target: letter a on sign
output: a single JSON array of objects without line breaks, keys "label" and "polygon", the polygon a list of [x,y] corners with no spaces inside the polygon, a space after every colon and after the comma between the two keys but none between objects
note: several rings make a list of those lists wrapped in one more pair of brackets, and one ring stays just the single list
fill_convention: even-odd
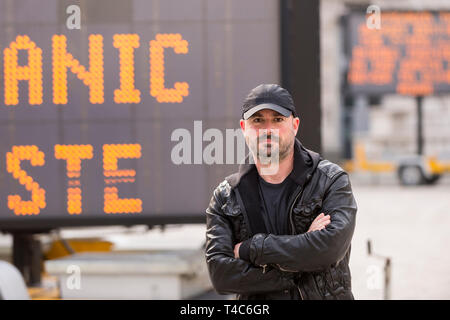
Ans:
[{"label": "letter a on sign", "polygon": [[77,265],[69,265],[67,268],[66,272],[71,275],[67,276],[66,284],[68,289],[71,290],[80,290],[81,288],[81,268]]},{"label": "letter a on sign", "polygon": [[68,14],[72,14],[67,18],[66,23],[66,25],[69,30],[78,29],[80,29],[80,13],[81,11],[79,6],[77,5],[71,5],[67,7],[66,12]]},{"label": "letter a on sign", "polygon": [[369,15],[366,20],[366,24],[368,29],[375,29],[379,30],[381,27],[381,10],[379,6],[375,5],[370,5],[367,9],[366,13]]}]

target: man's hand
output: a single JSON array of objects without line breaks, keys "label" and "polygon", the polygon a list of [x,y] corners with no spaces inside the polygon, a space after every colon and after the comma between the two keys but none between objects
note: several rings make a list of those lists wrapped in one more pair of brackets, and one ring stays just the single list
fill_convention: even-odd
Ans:
[{"label": "man's hand", "polygon": [[237,244],[236,244],[234,248],[234,255],[237,260],[239,257],[239,248],[242,242],[241,242]]},{"label": "man's hand", "polygon": [[306,232],[321,230],[324,228],[331,222],[330,217],[329,215],[324,215],[324,213],[322,213],[318,215],[312,223],[308,231]]}]

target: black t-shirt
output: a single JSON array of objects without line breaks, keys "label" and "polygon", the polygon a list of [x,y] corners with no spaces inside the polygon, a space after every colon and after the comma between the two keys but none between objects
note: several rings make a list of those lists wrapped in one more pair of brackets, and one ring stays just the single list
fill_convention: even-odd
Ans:
[{"label": "black t-shirt", "polygon": [[293,182],[289,175],[284,181],[278,184],[269,183],[259,176],[259,189],[261,201],[261,209],[265,223],[269,233],[280,235],[285,235],[289,234],[289,225],[288,208],[287,208],[290,195],[292,190]]}]

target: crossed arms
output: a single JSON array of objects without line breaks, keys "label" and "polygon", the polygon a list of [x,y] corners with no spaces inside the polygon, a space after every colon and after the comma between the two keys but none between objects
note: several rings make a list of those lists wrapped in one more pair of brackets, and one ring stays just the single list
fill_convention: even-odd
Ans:
[{"label": "crossed arms", "polygon": [[[343,174],[330,181],[323,198],[322,210],[328,213],[328,218],[324,215],[317,217],[311,226],[309,232],[296,235],[257,234],[248,240],[249,244],[249,256],[245,259],[237,258],[236,249],[239,253],[239,245],[233,241],[233,231],[229,221],[223,213],[221,207],[223,203],[219,194],[215,192],[206,211],[207,217],[207,226],[206,259],[211,280],[216,290],[220,293],[259,293],[289,289],[295,286],[294,277],[294,272],[307,272],[324,270],[342,259],[349,248],[354,229],[357,209],[347,174]],[[269,265],[275,266],[279,268],[272,268],[263,273],[263,267]],[[286,272],[281,270],[290,270]]]}]

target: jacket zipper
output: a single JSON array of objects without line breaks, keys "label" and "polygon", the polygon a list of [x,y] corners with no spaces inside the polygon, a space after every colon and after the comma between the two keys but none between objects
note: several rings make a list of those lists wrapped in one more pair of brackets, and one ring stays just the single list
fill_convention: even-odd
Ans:
[{"label": "jacket zipper", "polygon": [[235,187],[234,191],[236,195],[236,200],[237,200],[242,213],[244,218],[244,220],[250,234],[252,234],[252,232],[248,216],[244,205],[240,194],[237,187],[236,189]]},{"label": "jacket zipper", "polygon": [[289,219],[291,227],[291,234],[294,235],[295,233],[295,227],[293,221],[292,213],[294,205],[297,200],[302,193],[303,190],[302,187],[298,187],[296,191],[298,190],[298,192],[293,201],[290,207],[289,214]]},{"label": "jacket zipper", "polygon": [[312,176],[313,175],[309,174],[308,175],[305,182],[304,181],[303,186],[299,186],[296,190],[297,194],[290,206],[289,214],[289,218],[291,226],[291,231],[292,235],[295,235],[295,227],[293,221],[292,213],[293,209],[295,203],[299,197],[303,192],[304,189],[311,178]]},{"label": "jacket zipper", "polygon": [[[293,213],[293,208],[296,202],[303,192],[304,188],[302,188],[310,181],[308,180],[312,177],[310,175],[305,182],[303,187],[301,185],[296,191],[298,192],[293,201],[290,207],[289,216],[289,218],[291,226],[291,231],[292,235],[295,235],[295,226],[293,220],[293,216],[292,211]],[[296,285],[298,291],[300,295],[301,300],[304,300],[304,297],[300,287],[301,272],[298,281],[298,285]],[[279,265],[280,269],[282,269]]]},{"label": "jacket zipper", "polygon": [[300,277],[299,280],[299,285],[297,286],[296,286],[300,295],[301,300],[304,300],[304,297],[301,290],[300,286]]},{"label": "jacket zipper", "polygon": [[[235,189],[234,189],[236,196],[236,198],[241,209],[241,211],[244,217],[244,220],[250,234],[252,234],[252,231],[247,213],[240,194],[237,188]],[[259,266],[263,268],[262,274],[263,273],[264,275],[267,271],[268,264],[265,264],[261,266]]]},{"label": "jacket zipper", "polygon": [[[301,300],[304,300],[304,297],[300,287],[300,283],[301,273],[298,280],[298,285],[296,285],[296,287],[299,293]],[[289,272],[297,272],[295,271],[289,270],[282,267],[278,264],[277,263],[278,268],[282,271]],[[265,266],[267,266],[266,264]]]},{"label": "jacket zipper", "polygon": [[[300,288],[300,284],[298,285],[296,285],[296,287],[299,293],[301,300],[304,300],[304,297]],[[296,272],[298,271],[294,271],[286,269],[282,267],[278,264],[276,264],[281,271],[290,272]],[[265,267],[266,269],[267,265],[262,266],[264,267],[263,270],[263,274],[265,271]],[[300,282],[301,275],[300,274],[298,281]]]},{"label": "jacket zipper", "polygon": [[282,271],[289,272],[298,272],[294,270],[291,270],[281,267],[280,264],[276,264],[278,268]]},{"label": "jacket zipper", "polygon": [[[295,233],[295,228],[293,220],[293,216],[292,213],[294,205],[302,193],[303,189],[301,186],[295,191],[299,190],[298,191],[298,192],[294,199],[290,207],[289,216],[289,218],[291,226],[291,232],[293,236]],[[300,284],[300,276],[298,280],[298,285],[296,285],[296,287],[299,293],[301,300],[304,300],[304,297],[299,286]],[[283,268],[279,265],[277,266],[283,271],[290,271],[288,270]]]}]

